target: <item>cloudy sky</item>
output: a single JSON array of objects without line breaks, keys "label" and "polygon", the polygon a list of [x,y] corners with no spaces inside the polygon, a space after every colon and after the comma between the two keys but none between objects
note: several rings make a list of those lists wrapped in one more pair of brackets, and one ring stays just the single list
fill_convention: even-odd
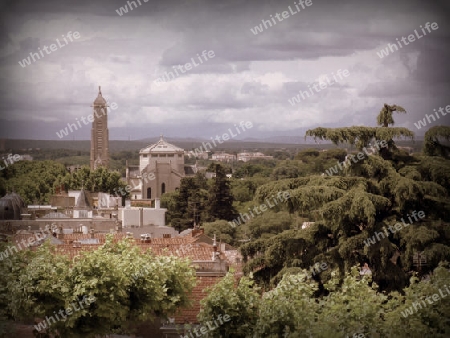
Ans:
[{"label": "cloudy sky", "polygon": [[[450,123],[450,114],[418,130],[413,123],[440,107],[450,105],[450,56],[449,1],[311,0],[312,4],[303,8],[296,1],[194,0],[134,0],[138,8],[129,9],[132,1],[54,0],[0,0],[0,138],[59,139],[56,132],[90,114],[100,85],[110,104],[115,103],[118,108],[109,112],[110,139],[138,139],[163,134],[170,137],[212,137],[243,121],[251,121],[255,126],[241,136],[251,138],[263,138],[279,135],[304,136],[305,130],[319,126],[331,127],[357,125],[374,126],[377,115],[384,103],[401,105],[408,111],[407,115],[396,115],[396,125],[406,127],[421,135],[430,126]],[[171,80],[158,83],[154,82],[176,66],[197,60],[202,51],[214,51],[214,56]],[[390,44],[413,33],[418,30],[420,38],[380,58],[378,54]],[[18,63],[57,41],[63,45],[40,58],[23,67]],[[90,139],[90,125],[84,125],[64,139]],[[324,85],[293,105],[289,101],[301,91],[306,91],[315,83]],[[421,27],[436,21],[438,28],[424,35]],[[65,43],[63,39],[70,32],[79,32],[79,38]],[[337,77],[330,85],[326,80],[345,70],[348,76]],[[263,26],[261,20],[273,20],[277,24]],[[251,31],[261,24],[262,30],[256,34]]]}]

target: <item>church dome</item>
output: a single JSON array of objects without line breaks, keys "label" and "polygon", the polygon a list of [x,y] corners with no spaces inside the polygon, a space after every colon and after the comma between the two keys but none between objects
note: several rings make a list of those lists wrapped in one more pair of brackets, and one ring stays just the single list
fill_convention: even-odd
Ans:
[{"label": "church dome", "polygon": [[107,103],[106,101],[103,97],[101,92],[101,88],[99,85],[99,92],[97,97],[94,102],[94,105],[106,105]]},{"label": "church dome", "polygon": [[22,198],[18,194],[14,193],[10,193],[0,199],[0,220],[20,220],[21,209],[25,207],[25,204]]}]

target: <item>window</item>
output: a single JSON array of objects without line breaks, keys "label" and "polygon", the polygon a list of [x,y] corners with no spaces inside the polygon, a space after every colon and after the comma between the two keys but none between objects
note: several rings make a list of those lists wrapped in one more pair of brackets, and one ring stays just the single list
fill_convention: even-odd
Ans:
[{"label": "window", "polygon": [[147,158],[147,154],[143,154],[143,157],[146,158]]},{"label": "window", "polygon": [[151,197],[152,194],[151,193],[151,188],[147,188],[147,199],[151,199],[152,195]]},{"label": "window", "polygon": [[165,187],[166,189],[165,184],[166,183],[162,183],[161,188],[161,195],[165,193]]}]

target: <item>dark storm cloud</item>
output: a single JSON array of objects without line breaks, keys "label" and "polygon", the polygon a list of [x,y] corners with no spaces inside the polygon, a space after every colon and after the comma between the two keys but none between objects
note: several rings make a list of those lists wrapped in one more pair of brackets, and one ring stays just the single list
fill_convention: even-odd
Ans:
[{"label": "dark storm cloud", "polygon": [[[326,1],[312,0],[312,5],[256,35],[250,30],[274,15],[294,6],[294,1],[212,1],[200,0],[144,2],[121,16],[115,11],[129,2],[122,0],[104,2],[87,0],[75,1],[59,0],[27,1],[5,1],[1,4],[0,37],[0,107],[5,120],[0,131],[9,137],[57,138],[54,133],[75,119],[90,114],[90,105],[97,95],[97,86],[102,85],[103,93],[120,107],[109,116],[111,138],[121,138],[129,134],[146,136],[164,130],[179,136],[208,136],[209,130],[244,119],[256,122],[252,133],[259,136],[303,132],[305,128],[326,124],[330,126],[354,124],[373,125],[375,117],[384,102],[401,104],[408,107],[408,115],[398,117],[397,124],[411,128],[423,113],[444,104],[449,90],[449,1]],[[291,107],[287,101],[321,77],[340,69],[349,69],[350,77],[321,91],[299,105]],[[437,21],[440,29],[380,60],[377,52],[426,23]],[[23,68],[17,63],[39,48],[53,43],[70,31],[79,31],[81,38]],[[176,66],[189,62],[204,50],[214,50],[215,57],[158,87],[153,82]],[[88,128],[73,136],[89,138]]]}]

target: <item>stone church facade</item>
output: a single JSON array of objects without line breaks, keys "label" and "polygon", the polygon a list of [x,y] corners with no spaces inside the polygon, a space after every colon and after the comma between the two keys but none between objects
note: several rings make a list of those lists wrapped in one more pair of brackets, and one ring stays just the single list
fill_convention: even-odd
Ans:
[{"label": "stone church facade", "polygon": [[181,179],[186,176],[184,160],[184,150],[173,145],[165,141],[162,136],[158,142],[140,150],[139,155],[139,166],[127,166],[126,175],[127,182],[132,188],[130,193],[132,199],[159,199],[164,193],[175,191],[180,185]]}]

